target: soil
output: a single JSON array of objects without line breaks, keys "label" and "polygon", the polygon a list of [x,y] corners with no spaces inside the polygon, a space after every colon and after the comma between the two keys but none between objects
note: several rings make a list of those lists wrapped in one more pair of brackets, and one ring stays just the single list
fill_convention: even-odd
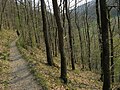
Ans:
[{"label": "soil", "polygon": [[9,81],[8,90],[42,90],[42,86],[41,88],[34,79],[34,76],[31,74],[29,69],[28,66],[27,62],[23,59],[21,54],[19,52],[17,48],[16,43],[17,39],[16,41],[12,42],[10,46],[10,70]]}]

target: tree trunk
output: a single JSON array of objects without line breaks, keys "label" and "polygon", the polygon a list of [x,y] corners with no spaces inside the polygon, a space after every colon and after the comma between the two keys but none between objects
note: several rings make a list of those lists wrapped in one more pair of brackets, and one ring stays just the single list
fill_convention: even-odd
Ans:
[{"label": "tree trunk", "polygon": [[88,1],[86,0],[86,4],[85,9],[86,7],[85,11],[86,9],[86,17],[85,15],[86,23],[86,28],[85,28],[87,36],[86,34],[87,46],[88,50],[87,48],[88,54],[88,65],[90,72],[92,68],[91,67],[91,48],[90,44],[91,46],[90,41],[90,36],[89,29],[88,16],[88,3],[87,5]]},{"label": "tree trunk", "polygon": [[42,14],[43,26],[43,30],[45,42],[46,48],[47,59],[48,65],[52,66],[53,64],[53,60],[52,56],[51,49],[49,41],[49,37],[48,34],[49,36],[48,31],[47,22],[45,8],[45,4],[44,0],[41,0],[41,8]]},{"label": "tree trunk", "polygon": [[111,76],[112,82],[113,84],[114,82],[114,50],[113,46],[114,48],[113,43],[113,31],[111,29],[110,14],[110,11],[108,9],[108,14],[109,26],[110,38],[110,52],[111,50],[110,54],[111,64],[111,72],[112,78]]},{"label": "tree trunk", "polygon": [[97,22],[98,33],[99,43],[100,52],[101,66],[101,75],[100,80],[103,81],[103,58],[102,57],[103,53],[102,50],[103,52],[102,47],[102,33],[100,23],[100,21],[99,8],[98,4],[99,6],[98,1],[98,0],[96,0],[96,8]]},{"label": "tree trunk", "polygon": [[67,70],[66,59],[65,55],[64,46],[63,33],[63,29],[60,18],[59,8],[57,2],[57,0],[52,0],[53,6],[54,14],[56,21],[58,29],[58,33],[59,43],[59,47],[61,58],[61,79],[64,80],[64,83],[67,83]]},{"label": "tree trunk", "polygon": [[[5,0],[2,0],[2,10],[0,16],[0,32],[2,30],[2,26],[3,16],[4,11],[6,6],[7,0],[3,1]],[[4,2],[4,3],[3,4],[3,2]]]},{"label": "tree trunk", "polygon": [[103,72],[104,76],[103,85],[103,90],[110,90],[110,74],[109,65],[110,67],[109,63],[110,59],[109,61],[109,43],[108,28],[108,24],[107,13],[107,9],[106,0],[100,0],[100,4],[101,18],[101,23],[102,37],[102,44],[103,50],[102,48],[103,52],[103,57],[102,55],[103,63]]},{"label": "tree trunk", "polygon": [[67,7],[67,0],[65,0],[65,5],[66,11],[66,15],[68,23],[68,28],[69,38],[70,50],[71,58],[72,70],[75,70],[75,63],[73,49],[73,42],[72,38],[73,38],[72,32],[72,28],[71,23],[69,9]]},{"label": "tree trunk", "polygon": [[77,22],[77,17],[78,19],[76,10],[77,6],[77,0],[75,0],[75,22],[79,35],[80,47],[80,51],[81,49],[80,53],[81,59],[80,57],[82,65],[82,69],[84,69],[84,65],[83,54],[83,46],[81,34],[80,29],[80,25],[78,23],[80,22]]}]

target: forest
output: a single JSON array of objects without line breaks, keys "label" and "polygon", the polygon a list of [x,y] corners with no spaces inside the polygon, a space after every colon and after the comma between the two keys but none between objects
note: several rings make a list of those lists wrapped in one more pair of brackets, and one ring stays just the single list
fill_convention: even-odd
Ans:
[{"label": "forest", "polygon": [[120,0],[0,0],[0,90],[120,90]]}]

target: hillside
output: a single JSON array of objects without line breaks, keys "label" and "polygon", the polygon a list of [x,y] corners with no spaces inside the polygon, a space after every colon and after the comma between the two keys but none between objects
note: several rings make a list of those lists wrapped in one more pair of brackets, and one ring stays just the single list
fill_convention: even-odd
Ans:
[{"label": "hillside", "polygon": [[[96,7],[96,0],[59,0],[42,0],[0,0],[0,90],[119,90],[120,88],[120,17],[116,14],[118,13],[117,9],[109,7],[116,5],[116,4],[120,6],[120,0],[98,0],[98,7]],[[87,1],[92,1],[85,4],[81,5],[79,4],[84,3]],[[109,8],[111,10],[110,15],[107,13]],[[75,14],[75,7],[77,3],[76,12]],[[96,9],[98,13],[96,18]]]},{"label": "hillside", "polygon": [[19,48],[19,49],[23,56],[27,61],[29,63],[29,67],[32,73],[35,77],[36,79],[43,88],[43,90],[100,90],[102,89],[101,85],[102,87],[102,82],[100,82],[100,75],[90,71],[84,70],[80,70],[80,68],[77,64],[76,69],[77,70],[72,71],[70,67],[70,66],[66,69],[68,69],[68,83],[66,84],[61,83],[60,76],[59,77],[60,71],[60,64],[59,64],[60,62],[59,57],[54,57],[55,65],[55,67],[51,67],[48,65],[47,65],[45,52],[43,48],[41,46],[41,49],[36,49],[38,48],[27,50],[23,48],[19,45],[19,41],[18,44],[17,44]]},{"label": "hillside", "polygon": [[[87,3],[88,8],[87,6],[88,10],[88,16],[92,19],[96,19],[96,8],[95,10],[96,4],[95,5],[96,1],[94,0],[93,0]],[[78,14],[80,16],[85,14],[85,9],[86,11],[85,7],[86,9],[86,4],[84,4],[79,6],[76,8],[77,15]],[[112,17],[117,16],[117,8],[112,8],[111,13],[111,15]],[[116,6],[116,2],[113,0],[109,0],[107,3],[108,6]],[[74,9],[73,12],[74,14]]]}]

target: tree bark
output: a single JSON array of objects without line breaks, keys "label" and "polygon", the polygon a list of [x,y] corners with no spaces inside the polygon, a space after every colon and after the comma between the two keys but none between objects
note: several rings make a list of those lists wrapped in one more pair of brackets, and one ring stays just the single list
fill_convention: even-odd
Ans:
[{"label": "tree bark", "polygon": [[114,50],[113,46],[114,48],[113,43],[113,30],[111,30],[111,26],[110,17],[110,11],[108,9],[108,14],[109,26],[110,38],[110,53],[111,65],[111,73],[112,77],[111,78],[113,84],[114,82],[114,67],[115,69],[114,62]]},{"label": "tree bark", "polygon": [[49,41],[49,37],[48,34],[49,36],[48,31],[47,22],[45,8],[45,4],[44,0],[41,0],[41,6],[42,16],[43,26],[43,30],[45,42],[46,48],[47,59],[48,65],[52,66],[53,64],[53,60],[52,56],[51,49]]},{"label": "tree bark", "polygon": [[92,68],[91,67],[91,49],[90,36],[89,29],[88,16],[88,3],[87,5],[88,1],[86,0],[86,5],[85,7],[86,13],[85,17],[86,21],[85,19],[86,23],[86,28],[85,28],[87,36],[86,34],[87,46],[88,50],[87,48],[88,54],[88,65],[90,72]]},{"label": "tree bark", "polygon": [[67,0],[65,0],[65,5],[66,11],[66,15],[68,23],[68,28],[69,38],[70,50],[71,58],[72,70],[75,70],[75,63],[73,49],[73,42],[72,38],[73,38],[72,32],[72,28],[71,23],[69,9],[67,7]]},{"label": "tree bark", "polygon": [[100,5],[101,19],[101,23],[102,37],[102,44],[103,50],[102,48],[103,52],[103,57],[102,55],[103,63],[103,72],[104,76],[103,85],[103,90],[110,90],[110,72],[109,68],[110,70],[109,65],[110,67],[109,60],[110,62],[109,57],[109,41],[108,28],[108,24],[107,13],[107,9],[106,0],[100,0]]},{"label": "tree bark", "polygon": [[101,75],[100,80],[103,81],[103,58],[102,57],[103,53],[102,50],[103,52],[102,47],[102,34],[100,21],[99,8],[98,4],[99,6],[98,2],[99,4],[98,0],[96,0],[96,8],[97,22],[98,33],[99,43],[100,52],[101,66]]},{"label": "tree bark", "polygon": [[59,47],[61,59],[61,79],[65,82],[63,83],[67,83],[67,70],[66,59],[65,55],[64,46],[63,33],[63,29],[60,18],[59,8],[57,2],[57,0],[52,0],[53,6],[54,14],[56,21],[58,29],[58,33],[59,43]]},{"label": "tree bark", "polygon": [[0,32],[2,29],[2,27],[3,15],[6,5],[6,4],[8,0],[4,0],[6,1],[2,0],[2,2],[5,2],[1,4],[3,4],[2,7],[3,5],[2,10],[0,16]]}]

